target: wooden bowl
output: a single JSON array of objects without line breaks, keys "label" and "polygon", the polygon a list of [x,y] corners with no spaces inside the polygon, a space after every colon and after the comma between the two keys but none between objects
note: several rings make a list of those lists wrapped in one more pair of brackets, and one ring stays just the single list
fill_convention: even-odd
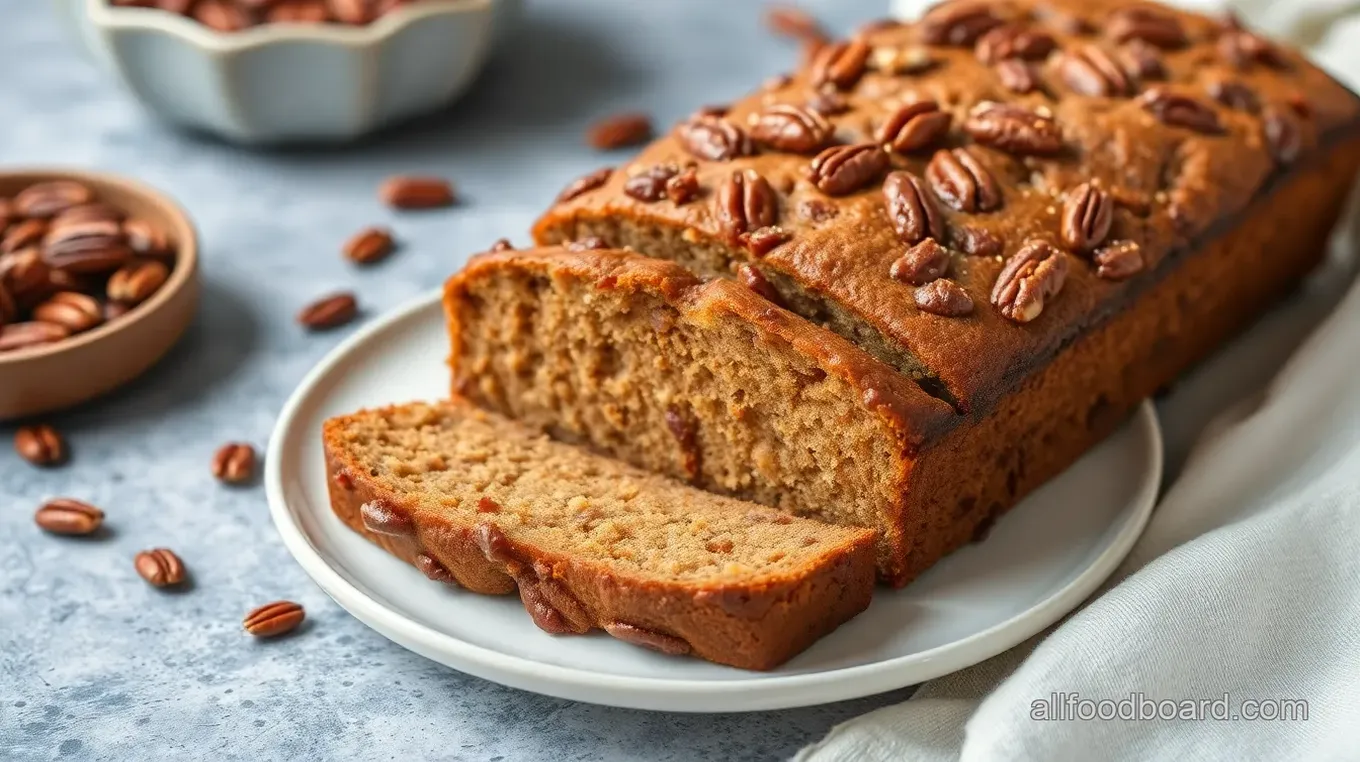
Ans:
[{"label": "wooden bowl", "polygon": [[31,184],[53,180],[74,180],[91,187],[98,199],[165,229],[176,247],[176,262],[166,283],[151,297],[120,318],[55,343],[0,353],[0,421],[64,409],[99,396],[137,377],[167,353],[186,330],[194,314],[199,296],[198,236],[187,214],[169,198],[139,183],[121,177],[89,172],[57,170],[0,171],[0,197],[10,197]]}]

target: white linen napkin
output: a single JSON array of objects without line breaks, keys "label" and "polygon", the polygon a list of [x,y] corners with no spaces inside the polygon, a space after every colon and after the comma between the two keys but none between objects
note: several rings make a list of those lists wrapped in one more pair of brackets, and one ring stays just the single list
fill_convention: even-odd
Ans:
[{"label": "white linen napkin", "polygon": [[[1172,470],[1180,469],[1133,552],[1099,594],[1051,630],[987,662],[925,684],[909,700],[842,724],[796,756],[800,762],[903,760],[1360,760],[1360,285],[1352,287],[1359,215],[1354,204],[1327,265],[1294,297],[1187,379],[1159,406]],[[1360,82],[1360,15],[1353,0],[1242,0],[1233,6],[1254,26],[1295,42],[1354,89]],[[1206,719],[1137,719],[1184,706],[1164,702],[1201,701]],[[897,2],[898,15],[914,17],[927,2]],[[1035,719],[1044,712],[1072,719]]]}]

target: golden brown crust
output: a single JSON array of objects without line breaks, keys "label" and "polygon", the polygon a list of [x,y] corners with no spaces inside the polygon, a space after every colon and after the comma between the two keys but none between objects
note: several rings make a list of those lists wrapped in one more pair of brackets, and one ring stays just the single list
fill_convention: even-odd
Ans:
[{"label": "golden brown crust", "polygon": [[[493,523],[464,521],[424,508],[414,495],[395,494],[382,486],[348,450],[341,435],[347,419],[338,417],[325,423],[323,440],[332,508],[347,525],[394,555],[438,579],[442,567],[457,585],[477,593],[504,594],[516,591],[516,578],[521,582],[521,596],[540,627],[545,624],[537,608],[547,604],[552,615],[564,616],[560,631],[580,632],[597,627],[629,642],[671,653],[686,652],[719,663],[747,669],[763,670],[775,668],[869,606],[874,577],[874,545],[872,532],[866,532],[827,552],[818,565],[789,574],[766,574],[750,581],[721,584],[661,582],[633,578],[587,559],[550,552],[499,534]],[[363,519],[364,504],[375,505],[409,519],[412,526],[400,536],[374,531]],[[463,410],[473,410],[465,401],[445,403]]]},{"label": "golden brown crust", "polygon": [[[1298,55],[1224,21],[1188,13],[1128,0],[999,0],[987,3],[960,0],[944,4],[923,23],[885,26],[863,33],[863,66],[854,51],[832,50],[792,78],[733,105],[720,122],[748,138],[718,161],[696,155],[696,131],[684,127],[656,142],[601,186],[555,207],[535,227],[539,243],[556,243],[586,234],[606,237],[619,224],[678,230],[690,244],[721,252],[719,259],[752,263],[804,313],[824,305],[881,339],[882,348],[861,344],[900,368],[922,367],[960,409],[980,415],[1082,333],[1134,300],[1174,268],[1174,257],[1216,234],[1290,170],[1307,164],[1356,131],[1360,105],[1354,95]],[[891,267],[909,246],[885,209],[883,177],[889,165],[915,175],[938,202],[937,225],[908,225],[909,232],[936,231],[955,250],[947,277],[959,284],[977,307],[965,317],[945,317],[918,309],[911,284],[894,280]],[[1023,312],[992,303],[1003,262],[1034,238],[1061,246],[1065,273],[1030,323],[1007,318]],[[882,164],[840,155],[814,161],[808,142],[760,140],[764,133],[788,136],[787,107],[823,107],[837,143],[893,146]],[[660,166],[693,166],[703,193],[691,203],[640,200],[623,193],[630,176]],[[785,230],[789,240],[758,256],[733,230],[750,220]],[[760,177],[774,193],[740,196],[744,204],[719,203],[733,173]],[[1025,63],[1039,84],[1029,93],[1012,93],[995,66],[999,59]],[[979,195],[953,200],[963,172],[980,165]],[[1137,243],[1142,262],[1111,259],[1124,249],[1087,246],[1092,241]],[[900,109],[933,100],[952,126],[941,134],[939,119]],[[980,232],[1001,244],[984,255],[962,253]],[[1047,119],[1011,119],[988,102],[1020,106]],[[1088,184],[1109,196],[1072,214]],[[964,148],[964,164],[932,160],[940,149]],[[839,182],[827,183],[827,165],[853,167],[836,174]],[[815,121],[804,120],[800,137],[816,137]],[[698,262],[722,275],[722,261]],[[844,100],[845,109],[826,108],[827,100]],[[1047,38],[1041,46],[1014,32]],[[1064,224],[1064,217],[1086,222],[1086,228]],[[768,129],[773,117],[784,132]]]}]

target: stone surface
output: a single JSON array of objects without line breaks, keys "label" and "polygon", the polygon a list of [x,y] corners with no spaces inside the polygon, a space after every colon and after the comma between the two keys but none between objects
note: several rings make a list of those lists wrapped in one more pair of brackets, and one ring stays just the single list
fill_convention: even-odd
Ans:
[{"label": "stone surface", "polygon": [[[472,93],[447,113],[340,149],[257,151],[176,132],[154,120],[75,50],[43,1],[0,2],[0,166],[68,165],[126,173],[168,191],[186,206],[200,227],[205,251],[205,294],[199,318],[184,342],[147,376],[113,396],[50,419],[69,437],[74,459],[61,470],[32,469],[7,447],[14,425],[0,427],[0,759],[547,759],[750,760],[786,757],[842,720],[905,698],[905,692],[817,708],[769,713],[694,716],[619,710],[540,697],[462,675],[395,646],[332,604],[285,551],[268,517],[262,488],[224,488],[208,472],[212,454],[225,441],[244,440],[263,448],[278,409],[309,367],[354,328],[311,336],[294,325],[293,314],[314,296],[353,288],[371,317],[439,284],[466,256],[505,235],[523,245],[529,223],[571,177],[615,160],[586,148],[583,131],[592,120],[616,110],[643,109],[667,126],[700,104],[722,102],[797,61],[797,47],[762,30],[760,3],[707,0],[642,5],[626,0],[539,1],[500,51]],[[378,204],[375,190],[387,174],[412,171],[440,173],[455,179],[466,202],[454,210],[396,216]],[[58,494],[89,500],[108,511],[107,534],[87,540],[44,537],[31,522],[39,501]],[[300,633],[275,642],[258,642],[241,632],[240,618],[255,606],[282,597],[303,602],[311,616]],[[191,572],[192,587],[176,594],[155,590],[138,578],[131,562],[137,551],[161,545],[178,551]],[[360,271],[343,260],[339,250],[350,234],[369,224],[391,225],[405,246],[386,263]],[[883,10],[881,2],[808,3],[839,32]]]}]

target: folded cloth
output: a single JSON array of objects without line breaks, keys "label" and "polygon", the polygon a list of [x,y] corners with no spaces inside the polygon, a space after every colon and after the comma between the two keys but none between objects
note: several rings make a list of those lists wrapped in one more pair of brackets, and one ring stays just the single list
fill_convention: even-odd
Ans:
[{"label": "folded cloth", "polygon": [[[989,661],[925,684],[909,700],[842,724],[796,757],[803,762],[902,760],[1360,760],[1360,286],[1352,286],[1359,216],[1354,203],[1327,265],[1298,295],[1185,380],[1159,406],[1174,480],[1129,558],[1095,597],[1051,630]],[[1233,5],[1253,25],[1296,42],[1354,89],[1360,82],[1360,20],[1355,3],[1338,0],[1244,0]],[[925,2],[898,2],[898,10],[913,16]]]}]

